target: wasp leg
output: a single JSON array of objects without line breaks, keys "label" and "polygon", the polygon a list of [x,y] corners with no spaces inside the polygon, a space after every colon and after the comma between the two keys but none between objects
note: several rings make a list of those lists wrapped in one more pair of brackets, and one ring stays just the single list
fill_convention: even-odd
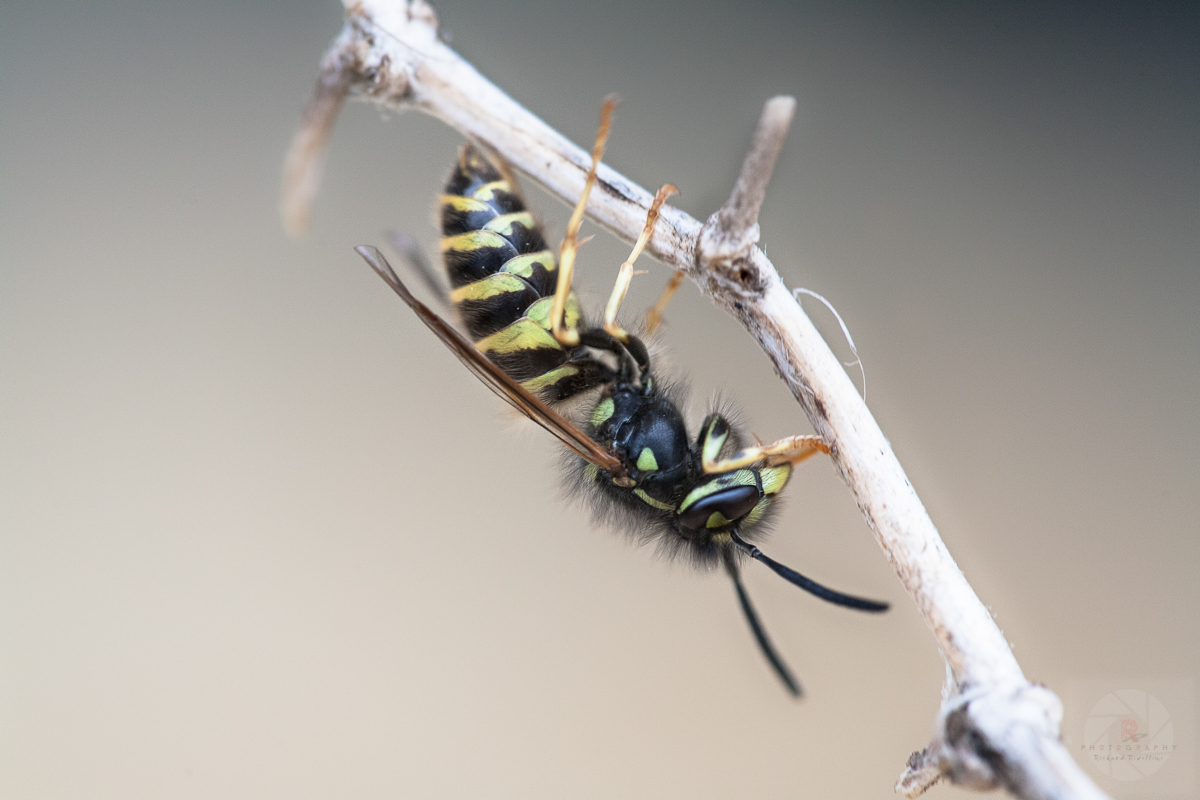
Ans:
[{"label": "wasp leg", "polygon": [[613,375],[613,379],[625,382],[633,381],[638,375],[645,375],[649,368],[647,352],[641,342],[634,337],[630,337],[631,341],[627,343],[618,341],[604,330],[600,328],[587,328],[576,331],[583,346],[609,352],[617,357],[619,365],[618,369]]},{"label": "wasp leg", "polygon": [[442,275],[434,269],[428,257],[413,237],[403,231],[393,229],[387,232],[386,236],[392,248],[408,265],[411,270],[418,275],[429,290],[440,302],[445,311],[453,308],[450,298],[450,291]]},{"label": "wasp leg", "polygon": [[578,236],[590,192],[596,181],[596,174],[599,163],[602,158],[611,122],[612,113],[617,101],[613,96],[605,101],[601,114],[601,120],[592,153],[592,163],[587,174],[584,188],[569,220],[567,230],[561,246],[555,295],[550,314],[551,332],[556,340],[569,347],[580,346],[580,339],[577,329],[564,327],[564,316],[568,297],[570,293],[576,253],[579,245]]},{"label": "wasp leg", "polygon": [[740,573],[731,550],[724,550],[722,556],[726,570],[733,581],[742,610],[761,651],[789,692],[795,697],[802,697],[802,690],[786,664],[777,653],[763,627],[740,578]]},{"label": "wasp leg", "polygon": [[[702,470],[708,474],[728,472],[744,467],[765,459],[769,465],[774,466],[785,463],[795,466],[818,452],[828,454],[831,449],[818,435],[797,435],[783,438],[773,443],[744,449],[727,458],[718,460],[719,446],[702,448]],[[727,433],[728,425],[722,418],[716,417],[711,424],[705,426],[706,434],[710,441],[725,441],[719,426],[724,426]]]},{"label": "wasp leg", "polygon": [[659,189],[647,214],[643,229],[628,258],[620,267],[617,280],[605,310],[603,329],[619,341],[628,342],[630,335],[616,323],[617,312],[625,297],[633,275],[633,264],[641,253],[653,232],[661,208],[667,198],[674,194],[678,194],[677,188],[671,184],[666,184]]},{"label": "wasp leg", "polygon": [[646,313],[645,320],[647,334],[653,334],[661,323],[666,308],[673,296],[680,286],[684,276],[683,272],[677,270],[673,275],[655,305]]}]

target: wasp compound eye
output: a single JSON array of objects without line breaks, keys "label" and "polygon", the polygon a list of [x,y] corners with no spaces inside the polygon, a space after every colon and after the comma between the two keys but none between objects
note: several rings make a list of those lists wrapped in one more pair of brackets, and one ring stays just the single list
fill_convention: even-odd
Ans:
[{"label": "wasp compound eye", "polygon": [[685,507],[678,515],[679,525],[694,530],[720,528],[749,514],[763,497],[762,492],[756,485],[740,485],[714,491],[699,498]]}]

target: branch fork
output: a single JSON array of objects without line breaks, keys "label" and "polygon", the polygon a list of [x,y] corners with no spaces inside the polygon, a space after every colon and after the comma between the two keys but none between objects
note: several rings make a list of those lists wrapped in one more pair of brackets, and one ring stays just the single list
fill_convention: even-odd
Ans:
[{"label": "branch fork", "polygon": [[[934,635],[947,666],[947,688],[931,745],[911,757],[896,789],[915,798],[941,778],[977,790],[1002,787],[1021,798],[1104,798],[1059,742],[1062,705],[1050,690],[1027,681],[1000,630],[951,557],[889,444],[847,374],[758,246],[758,216],[773,169],[794,113],[795,100],[778,96],[767,103],[730,199],[704,223],[666,204],[646,248],[653,257],[691,278],[705,294],[745,326],[762,347],[824,442],[882,550]],[[281,212],[288,232],[300,233],[307,227],[328,141],[345,97],[351,93],[393,110],[414,108],[437,117],[541,184],[570,206],[582,192],[591,157],[505,94],[439,39],[437,16],[424,0],[359,0],[347,3],[345,26],[325,55],[314,94],[304,112],[285,167]],[[639,237],[654,195],[602,164],[585,214],[629,243]]]},{"label": "branch fork", "polygon": [[796,106],[794,98],[787,96],[777,96],[766,103],[734,189],[725,204],[710,216],[701,229],[696,248],[698,272],[715,274],[724,278],[732,291],[741,290],[750,295],[761,293],[766,284],[759,275],[753,257],[760,235],[758,217],[775,164],[787,135]]}]

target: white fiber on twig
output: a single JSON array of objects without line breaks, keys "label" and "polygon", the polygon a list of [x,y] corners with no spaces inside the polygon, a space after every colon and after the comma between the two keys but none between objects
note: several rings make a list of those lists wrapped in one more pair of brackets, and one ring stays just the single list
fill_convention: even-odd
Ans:
[{"label": "white fiber on twig", "polygon": [[823,296],[809,289],[800,287],[792,290],[793,297],[799,302],[798,294],[804,294],[815,298],[827,307],[834,315],[838,322],[843,334],[856,358],[853,362],[842,362],[844,366],[850,367],[855,365],[859,366],[863,384],[861,395],[865,403],[866,397],[865,369],[847,326],[836,308]]}]

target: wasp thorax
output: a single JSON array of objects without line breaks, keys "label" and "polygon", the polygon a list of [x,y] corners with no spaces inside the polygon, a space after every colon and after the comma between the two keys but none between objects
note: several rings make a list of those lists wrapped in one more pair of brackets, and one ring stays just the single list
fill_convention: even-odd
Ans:
[{"label": "wasp thorax", "polygon": [[692,468],[688,434],[678,409],[666,398],[653,394],[648,396],[636,388],[616,387],[610,396],[601,399],[593,412],[592,421],[596,428],[596,438],[607,443],[611,450],[628,465],[630,475],[638,484],[653,494],[652,488],[658,483],[665,487],[677,484]]}]

